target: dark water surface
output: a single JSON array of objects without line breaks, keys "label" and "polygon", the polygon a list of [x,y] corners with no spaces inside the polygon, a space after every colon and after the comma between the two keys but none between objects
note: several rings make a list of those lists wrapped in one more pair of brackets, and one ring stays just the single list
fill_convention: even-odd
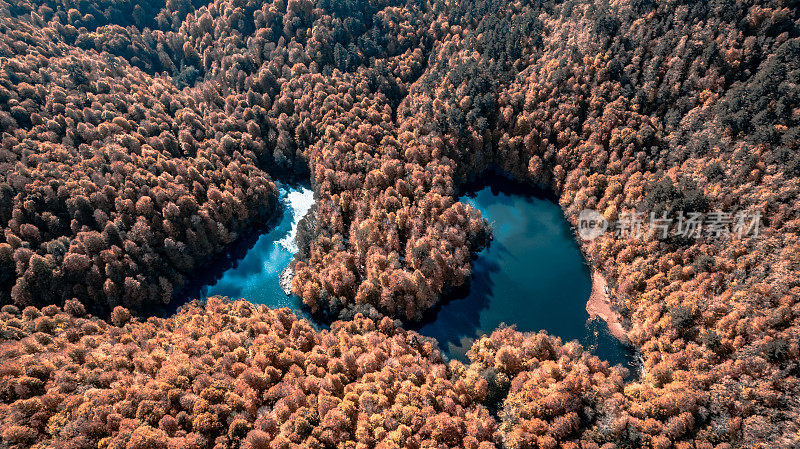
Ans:
[{"label": "dark water surface", "polygon": [[613,337],[602,320],[590,320],[585,306],[591,291],[591,274],[570,227],[558,205],[543,196],[520,194],[520,187],[499,190],[486,187],[459,199],[479,209],[493,227],[493,240],[474,262],[472,282],[467,292],[448,301],[419,329],[420,333],[438,340],[440,348],[450,357],[466,360],[465,353],[473,340],[481,335],[490,333],[501,324],[514,325],[518,331],[546,331],[567,341],[576,340],[604,360],[630,368],[633,355],[629,349]]}]

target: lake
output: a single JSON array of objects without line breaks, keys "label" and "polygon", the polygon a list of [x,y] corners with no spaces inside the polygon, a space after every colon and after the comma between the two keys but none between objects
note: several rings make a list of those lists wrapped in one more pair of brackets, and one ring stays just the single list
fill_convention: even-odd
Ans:
[{"label": "lake", "polygon": [[591,274],[569,224],[559,206],[542,194],[529,194],[531,190],[500,181],[493,183],[494,188],[484,187],[459,199],[480,210],[493,227],[493,241],[479,254],[473,265],[473,278],[467,291],[448,300],[417,329],[422,334],[436,339],[444,353],[452,358],[466,360],[465,354],[472,341],[481,335],[490,333],[501,324],[514,325],[518,331],[546,331],[567,341],[576,340],[604,360],[630,368],[634,367],[632,351],[610,334],[604,321],[590,318],[586,310],[586,304],[592,289]]},{"label": "lake", "polygon": [[[493,242],[474,260],[473,279],[465,293],[453,296],[427,315],[427,321],[416,328],[421,334],[435,338],[445,355],[465,361],[466,350],[474,339],[493,330],[503,323],[514,326],[521,331],[544,330],[567,341],[576,339],[604,360],[632,368],[633,353],[612,336],[602,320],[589,320],[586,303],[591,291],[590,273],[569,225],[557,204],[542,195],[530,194],[529,190],[501,182],[494,182],[495,189],[485,187],[459,199],[478,209],[493,226]],[[313,192],[307,188],[281,188],[281,196],[284,212],[279,222],[265,233],[247,242],[219,265],[219,272],[205,278],[206,285],[199,287],[199,298],[218,295],[244,299],[273,307],[288,307],[311,321],[310,315],[297,296],[287,296],[279,284],[281,273],[298,250],[295,240],[298,222],[313,204]]]}]

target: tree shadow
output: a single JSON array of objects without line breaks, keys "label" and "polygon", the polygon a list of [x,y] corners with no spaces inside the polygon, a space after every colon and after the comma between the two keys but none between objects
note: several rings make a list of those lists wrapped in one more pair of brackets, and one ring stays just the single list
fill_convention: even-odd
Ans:
[{"label": "tree shadow", "polygon": [[[415,323],[411,328],[428,337],[434,338],[438,341],[440,349],[448,357],[466,360],[466,351],[458,351],[464,342],[479,337],[482,333],[480,320],[482,311],[488,308],[493,294],[494,281],[491,276],[500,270],[500,265],[492,258],[481,258],[480,254],[474,263],[472,277],[468,282],[444,295],[438,305],[428,310],[419,323]],[[498,243],[491,243],[492,246],[503,246]]]},{"label": "tree shadow", "polygon": [[[474,198],[478,192],[486,188],[490,189],[493,195],[497,196],[503,194],[509,197],[520,197],[528,199],[537,199],[546,200],[558,205],[558,197],[554,191],[537,184],[517,181],[513,179],[506,173],[494,169],[486,172],[481,175],[476,177],[475,180],[464,183],[458,189],[458,197]],[[511,202],[512,198],[504,198],[504,201]]]}]

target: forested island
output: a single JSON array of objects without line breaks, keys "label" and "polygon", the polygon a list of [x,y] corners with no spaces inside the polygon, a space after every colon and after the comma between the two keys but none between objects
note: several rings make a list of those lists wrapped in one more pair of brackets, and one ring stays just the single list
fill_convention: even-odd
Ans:
[{"label": "forested island", "polygon": [[[795,1],[415,0],[0,0],[0,447],[21,448],[488,448],[787,448],[800,446],[800,147],[800,8]],[[606,316],[642,361],[639,374],[599,358],[575,341],[502,326],[472,343],[465,361],[449,360],[434,341],[412,330],[454,291],[469,285],[477,254],[491,243],[492,227],[477,209],[460,199],[465,187],[490,175],[549,192],[577,233],[590,218],[612,228],[577,240],[593,275],[603,279]],[[282,216],[280,185],[308,185],[315,203],[298,224],[291,289],[315,321],[239,298],[184,298],[199,272]],[[715,219],[688,232],[685,216]],[[654,218],[681,217],[664,228]]]}]

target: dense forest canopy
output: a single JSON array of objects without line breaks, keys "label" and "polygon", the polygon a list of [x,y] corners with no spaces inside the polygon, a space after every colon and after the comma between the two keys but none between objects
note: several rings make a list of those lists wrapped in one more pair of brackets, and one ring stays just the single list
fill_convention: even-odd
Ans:
[{"label": "dense forest canopy", "polygon": [[[0,304],[0,414],[3,444],[12,447],[450,447],[690,448],[793,447],[798,441],[800,273],[800,90],[800,7],[793,1],[546,1],[168,0],[0,0]],[[461,187],[490,172],[551,190],[573,225],[584,208],[597,210],[610,222],[633,212],[748,212],[762,217],[758,237],[637,238],[608,234],[580,244],[592,268],[607,278],[630,340],[643,357],[642,377],[624,382],[624,372],[555,337],[500,329],[474,343],[468,364],[443,361],[433,342],[402,329],[471,277],[471,257],[485,245],[491,231],[479,211],[456,199]],[[279,212],[276,181],[307,180],[316,194],[312,215],[303,221],[292,289],[313,313],[339,322],[322,331],[286,312],[217,298],[187,305],[171,318],[152,318],[152,310],[171,301],[198,268]]]}]

